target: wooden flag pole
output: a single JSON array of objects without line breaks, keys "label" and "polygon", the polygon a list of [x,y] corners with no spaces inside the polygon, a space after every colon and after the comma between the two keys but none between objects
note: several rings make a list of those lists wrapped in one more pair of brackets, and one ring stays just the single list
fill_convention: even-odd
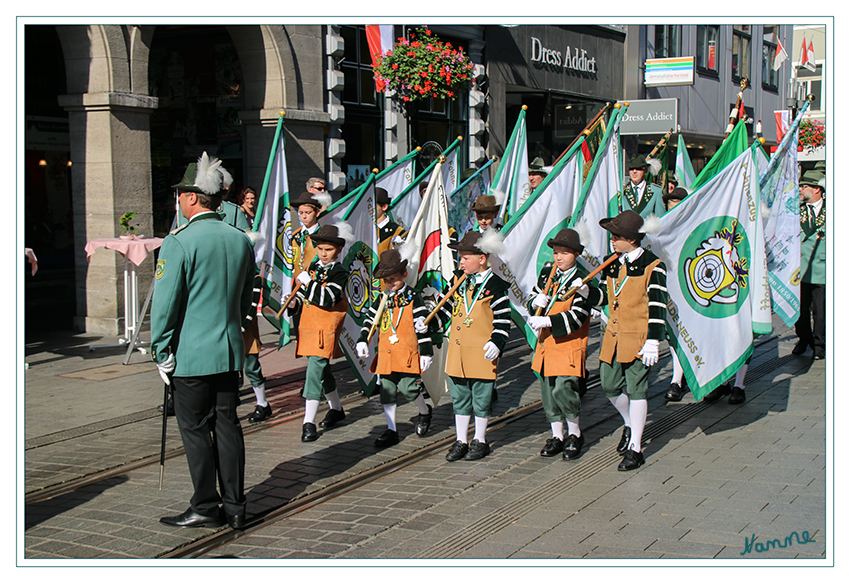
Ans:
[{"label": "wooden flag pole", "polygon": [[458,290],[460,286],[466,278],[465,272],[457,281],[454,285],[448,292],[440,301],[428,316],[424,320],[425,325],[429,324],[439,311],[445,304],[452,295]]},{"label": "wooden flag pole", "polygon": [[[619,253],[615,253],[592,272],[582,280],[582,286],[586,284],[590,281],[606,267],[608,266],[618,259],[620,255]],[[562,301],[570,298],[579,290],[581,286],[577,286],[571,288],[565,295]]]},{"label": "wooden flag pole", "polygon": [[[548,297],[551,288],[555,273],[557,270],[556,264],[552,263],[552,268],[546,282],[543,292],[544,295]],[[540,316],[542,313],[542,306],[535,309],[535,316]]]},{"label": "wooden flag pole", "polygon": [[379,321],[386,307],[387,302],[389,297],[385,289],[381,295],[381,299],[377,310],[370,329],[366,342],[367,346],[370,342],[377,329]]},{"label": "wooden flag pole", "polygon": [[740,82],[741,91],[737,95],[736,103],[730,115],[729,122],[725,133],[724,140],[733,131],[738,115],[738,111],[743,100],[743,91],[749,86],[749,82],[748,78],[743,78]]},{"label": "wooden flag pole", "polygon": [[297,282],[295,287],[286,301],[281,308],[277,313],[277,318],[281,319],[285,310],[289,307],[293,300],[297,292],[301,287],[301,281]]}]

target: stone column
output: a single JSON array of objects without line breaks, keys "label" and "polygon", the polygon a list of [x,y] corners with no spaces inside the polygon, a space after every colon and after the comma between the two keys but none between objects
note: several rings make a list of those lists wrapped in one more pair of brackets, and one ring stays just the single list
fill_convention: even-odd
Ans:
[{"label": "stone column", "polygon": [[[124,258],[114,251],[102,249],[96,252],[87,264],[84,248],[88,240],[99,238],[111,238],[120,235],[119,217],[126,212],[137,212],[134,222],[138,233],[149,236],[153,235],[149,121],[152,110],[157,107],[157,99],[146,95],[118,92],[101,92],[60,96],[60,105],[69,112],[72,170],[72,187],[77,299],[77,313],[74,324],[76,329],[96,334],[121,335],[124,331]],[[139,268],[141,306],[152,278],[154,262],[152,253]]]}]

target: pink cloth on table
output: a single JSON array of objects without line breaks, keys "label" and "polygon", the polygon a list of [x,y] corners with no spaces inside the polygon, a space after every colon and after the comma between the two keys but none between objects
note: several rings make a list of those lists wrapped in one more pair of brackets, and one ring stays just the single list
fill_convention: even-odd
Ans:
[{"label": "pink cloth on table", "polygon": [[98,248],[102,247],[116,251],[138,266],[142,263],[148,254],[162,245],[164,238],[121,239],[116,238],[108,238],[104,239],[95,239],[91,240],[86,244],[85,249],[88,259]]}]

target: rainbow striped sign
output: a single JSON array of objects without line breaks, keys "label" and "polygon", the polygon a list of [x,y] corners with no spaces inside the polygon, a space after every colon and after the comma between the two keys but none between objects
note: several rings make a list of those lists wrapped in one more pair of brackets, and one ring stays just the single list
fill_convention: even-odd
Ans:
[{"label": "rainbow striped sign", "polygon": [[676,85],[690,85],[694,83],[694,57],[682,57],[655,59],[647,59],[645,63],[645,86],[651,86]]}]

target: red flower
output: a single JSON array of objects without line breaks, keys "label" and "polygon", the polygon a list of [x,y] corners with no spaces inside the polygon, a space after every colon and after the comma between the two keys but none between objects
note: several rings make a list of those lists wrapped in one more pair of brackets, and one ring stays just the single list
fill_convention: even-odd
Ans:
[{"label": "red flower", "polygon": [[405,101],[410,101],[410,97],[406,96],[404,96],[403,99]]},{"label": "red flower", "polygon": [[395,70],[398,69],[399,65],[397,64],[393,64],[391,68]]},{"label": "red flower", "polygon": [[448,97],[452,97],[454,96],[454,92],[452,91],[448,91],[447,94]]},{"label": "red flower", "polygon": [[411,57],[416,56],[416,53],[411,51],[408,51],[407,54],[407,56]]},{"label": "red flower", "polygon": [[425,29],[425,33],[430,36],[432,33],[429,29]]}]

